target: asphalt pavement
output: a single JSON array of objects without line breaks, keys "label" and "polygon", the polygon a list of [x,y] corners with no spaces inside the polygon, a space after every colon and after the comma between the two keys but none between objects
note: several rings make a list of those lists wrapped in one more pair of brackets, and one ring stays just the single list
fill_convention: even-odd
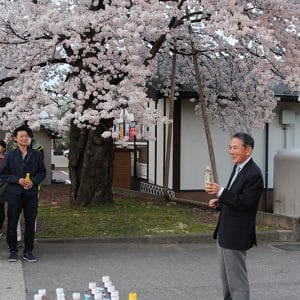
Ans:
[{"label": "asphalt pavement", "polygon": [[[80,292],[83,300],[83,294],[88,288],[88,282],[101,282],[102,276],[106,275],[110,276],[112,282],[119,291],[121,300],[128,300],[128,292],[136,292],[139,300],[213,300],[222,299],[218,267],[216,257],[216,247],[214,243],[155,244],[151,243],[102,243],[87,240],[64,243],[53,243],[37,242],[34,253],[40,260],[36,263],[19,262],[13,263],[7,263],[7,248],[5,242],[1,240],[0,251],[0,299],[19,300],[31,300],[38,289],[45,288],[49,299],[54,299],[56,287],[63,287],[68,300],[73,292]],[[300,300],[300,244],[284,244],[294,246],[285,250],[277,248],[284,243],[268,243],[249,250],[247,260],[252,295],[251,300]]]},{"label": "asphalt pavement", "polygon": [[[119,291],[121,300],[128,300],[128,292],[136,292],[139,300],[215,300],[222,299],[221,286],[217,261],[216,244],[208,237],[195,238],[196,243],[176,243],[176,239],[169,239],[167,244],[164,239],[153,239],[131,239],[130,244],[125,239],[116,243],[98,242],[94,240],[80,240],[64,242],[35,242],[34,254],[40,259],[37,263],[27,263],[20,259],[14,263],[7,262],[8,252],[5,240],[0,240],[0,300],[32,300],[38,289],[46,289],[49,300],[55,300],[55,289],[63,287],[68,300],[70,300],[73,292],[81,292],[81,300],[91,281],[100,284],[103,275],[109,275],[112,282]],[[251,287],[251,300],[300,300],[300,243],[269,243],[263,243],[248,251],[247,263]],[[67,159],[62,157],[55,157],[54,179],[64,182],[68,181],[67,164]],[[270,239],[263,237],[265,241]]]},{"label": "asphalt pavement", "polygon": [[[166,244],[164,239],[157,240],[133,238],[129,244],[125,238],[121,243],[105,243],[93,240],[76,240],[65,242],[48,242],[36,241],[34,253],[40,260],[36,263],[27,263],[20,259],[14,263],[7,262],[8,252],[5,240],[0,240],[0,300],[32,300],[38,289],[46,289],[49,300],[55,300],[55,289],[63,287],[68,300],[70,300],[73,292],[81,292],[81,300],[91,281],[100,284],[103,275],[109,275],[112,282],[119,291],[121,300],[128,300],[128,292],[136,292],[139,300],[217,300],[222,298],[217,260],[216,245],[209,237],[196,239],[194,243],[176,243],[176,239],[171,239]],[[300,300],[300,243],[261,242],[257,248],[250,249],[248,253],[247,262],[251,287],[251,300]],[[55,178],[62,181],[69,180],[66,167],[67,159],[63,157],[55,157]],[[263,241],[269,240],[266,236]]]},{"label": "asphalt pavement", "polygon": [[51,162],[54,166],[54,168],[52,171],[52,177],[53,182],[65,184],[70,184],[69,176],[68,163],[68,158],[62,155],[52,155],[51,158]]}]

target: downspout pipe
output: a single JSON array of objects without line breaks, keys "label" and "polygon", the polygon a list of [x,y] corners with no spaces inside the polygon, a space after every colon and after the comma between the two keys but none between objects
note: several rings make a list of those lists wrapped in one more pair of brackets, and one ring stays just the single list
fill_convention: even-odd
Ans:
[{"label": "downspout pipe", "polygon": [[271,209],[269,201],[268,181],[269,175],[269,125],[267,122],[265,129],[266,127],[265,134],[265,189],[264,193],[265,211],[267,212],[271,212]]}]

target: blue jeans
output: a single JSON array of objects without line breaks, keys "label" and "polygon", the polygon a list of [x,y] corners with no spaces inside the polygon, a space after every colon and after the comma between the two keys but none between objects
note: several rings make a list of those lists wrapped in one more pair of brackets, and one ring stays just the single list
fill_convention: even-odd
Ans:
[{"label": "blue jeans", "polygon": [[24,192],[20,195],[15,195],[11,194],[7,195],[8,205],[7,216],[8,220],[7,229],[7,242],[10,252],[15,251],[17,252],[17,226],[20,214],[23,209],[24,216],[25,222],[24,245],[24,253],[33,251],[33,249],[35,230],[35,221],[37,213],[38,205],[38,195],[26,195]]}]

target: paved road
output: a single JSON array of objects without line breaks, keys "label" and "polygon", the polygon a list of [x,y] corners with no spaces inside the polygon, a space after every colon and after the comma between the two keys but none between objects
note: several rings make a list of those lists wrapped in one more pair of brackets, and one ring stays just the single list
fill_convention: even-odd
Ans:
[{"label": "paved road", "polygon": [[52,155],[51,159],[51,163],[55,166],[54,170],[52,170],[52,180],[53,180],[58,183],[61,183],[70,184],[68,166],[68,158],[67,158],[62,155]]},{"label": "paved road", "polygon": [[68,166],[68,158],[67,158],[62,155],[52,155],[51,158],[51,163],[55,165],[55,168],[67,168]]},{"label": "paved road", "polygon": [[[35,254],[39,258],[39,262],[32,264],[19,261],[15,263],[7,262],[7,248],[5,240],[0,240],[0,300],[32,300],[35,292],[41,288],[46,288],[50,299],[54,299],[56,287],[63,287],[69,300],[72,292],[79,291],[83,295],[88,286],[88,282],[95,281],[99,283],[103,275],[109,275],[113,283],[120,292],[120,300],[127,300],[129,291],[137,292],[139,300],[217,300],[222,299],[216,254],[215,243],[176,244],[118,243],[113,244],[92,242],[48,243],[36,242]],[[251,249],[248,253],[248,265],[252,296],[251,300],[300,300],[300,243],[296,244],[295,251],[286,251],[275,247],[279,243],[261,244],[257,248]],[[66,162],[63,157],[61,161],[64,165]],[[57,168],[64,169],[63,165]]]},{"label": "paved road", "polygon": [[[103,275],[109,275],[113,283],[120,292],[120,300],[127,300],[129,291],[136,291],[140,300],[203,300],[214,300],[221,299],[220,285],[215,245],[207,243],[203,244],[109,244],[93,242],[73,242],[69,243],[37,243],[35,253],[39,259],[37,264],[19,263],[3,264],[11,269],[0,269],[0,282],[3,282],[3,272],[9,272],[14,279],[17,271],[18,277],[23,272],[27,300],[33,299],[33,294],[40,288],[46,288],[49,296],[54,297],[56,287],[63,287],[68,297],[75,291],[84,292],[88,286],[88,282],[95,281],[99,283]],[[251,249],[248,253],[248,266],[253,300],[300,300],[300,251],[286,251],[278,249],[272,244],[262,244],[257,248]],[[10,291],[22,289],[22,280],[15,280],[15,285]],[[7,297],[11,300],[20,300],[24,298],[17,298]],[[3,246],[0,256],[3,260]],[[15,271],[11,270],[13,264]],[[0,299],[4,299],[1,294]]]},{"label": "paved road", "polygon": [[5,240],[1,240],[0,243],[0,299],[6,300],[26,300],[25,288],[24,275],[22,265],[20,262],[15,263],[11,263],[7,262],[8,252]]},{"label": "paved road", "polygon": [[57,170],[52,170],[52,181],[58,183],[65,184],[69,184],[72,182],[69,179],[69,173],[68,169],[55,169]]}]

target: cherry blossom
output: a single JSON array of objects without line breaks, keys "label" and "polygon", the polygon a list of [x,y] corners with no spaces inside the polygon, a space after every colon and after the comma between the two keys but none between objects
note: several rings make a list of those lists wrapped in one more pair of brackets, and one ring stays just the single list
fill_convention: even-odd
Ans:
[{"label": "cherry blossom", "polygon": [[[1,92],[12,99],[12,103],[0,109],[1,123],[4,128],[10,128],[27,119],[31,125],[38,125],[41,112],[46,111],[49,117],[48,124],[60,131],[66,130],[71,119],[79,127],[97,128],[102,119],[117,118],[124,108],[134,114],[136,122],[147,126],[161,119],[158,111],[149,108],[150,99],[147,93],[147,85],[152,77],[159,77],[162,93],[167,96],[170,82],[170,56],[176,39],[178,52],[182,54],[177,67],[176,82],[195,86],[194,76],[190,53],[190,39],[194,42],[199,57],[207,104],[211,118],[220,119],[224,127],[233,128],[237,126],[248,128],[260,126],[271,120],[276,102],[272,89],[279,77],[293,90],[299,90],[300,81],[299,52],[299,5],[293,1],[193,1],[156,1],[152,0],[118,1],[24,1],[1,1],[0,34],[1,65],[8,78],[15,79],[1,82]],[[193,27],[193,36],[188,35],[187,27],[191,23]],[[155,50],[160,38],[164,42]]]},{"label": "cherry blossom", "polygon": [[[204,97],[209,117],[225,128],[249,130],[271,121],[277,102],[273,90],[275,83],[281,80],[292,92],[300,90],[300,2],[295,0],[98,0],[0,0],[0,100],[0,125],[3,129],[11,130],[25,121],[35,130],[42,124],[60,132],[69,130],[78,154],[70,150],[70,162],[74,172],[69,174],[76,187],[71,193],[73,198],[81,198],[80,205],[86,205],[85,200],[98,202],[100,198],[111,199],[111,189],[101,186],[101,191],[96,191],[98,185],[83,191],[84,185],[79,182],[85,176],[77,177],[77,173],[88,174],[90,167],[103,162],[103,158],[96,155],[96,147],[107,147],[106,155],[113,151],[112,139],[117,137],[119,133],[112,133],[113,123],[126,109],[128,121],[140,125],[146,129],[158,122],[169,122],[153,104],[148,85],[153,85],[157,90],[159,97],[168,97],[170,93],[171,61],[173,53],[177,52],[176,85],[175,95],[178,101],[182,89],[187,87],[197,91],[191,52],[191,43],[197,52]],[[111,163],[102,170],[103,174],[111,174]],[[151,131],[143,130],[144,136],[151,139]],[[197,96],[194,110],[199,113]],[[76,163],[81,159],[90,164]],[[88,161],[94,155],[97,162]],[[107,160],[113,160],[112,154]],[[88,192],[95,193],[87,197]],[[191,25],[192,33],[188,32]]]}]

